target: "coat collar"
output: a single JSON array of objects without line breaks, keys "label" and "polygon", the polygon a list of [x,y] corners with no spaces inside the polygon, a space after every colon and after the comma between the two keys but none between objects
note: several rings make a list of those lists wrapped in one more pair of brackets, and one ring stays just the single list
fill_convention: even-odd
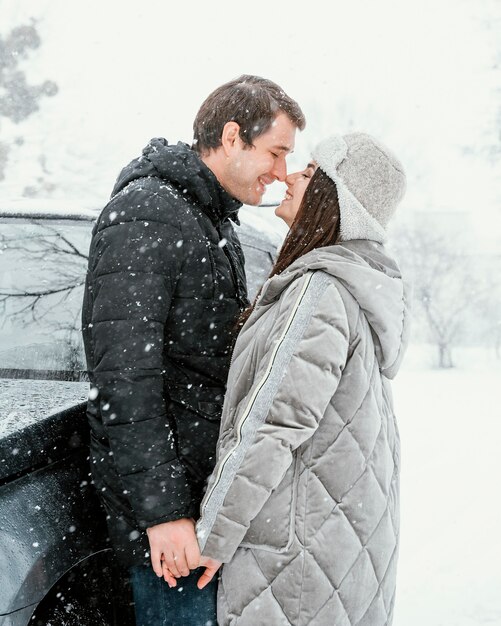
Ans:
[{"label": "coat collar", "polygon": [[240,201],[232,197],[221,185],[214,174],[200,158],[198,154],[183,142],[179,142],[175,145],[169,145],[166,139],[154,137],[144,149],[141,157],[134,160],[125,167],[120,174],[113,190],[113,196],[120,191],[133,180],[147,176],[157,176],[176,187],[184,194],[189,194],[201,207],[214,223],[220,223],[229,218],[238,223],[238,209],[243,205]]}]

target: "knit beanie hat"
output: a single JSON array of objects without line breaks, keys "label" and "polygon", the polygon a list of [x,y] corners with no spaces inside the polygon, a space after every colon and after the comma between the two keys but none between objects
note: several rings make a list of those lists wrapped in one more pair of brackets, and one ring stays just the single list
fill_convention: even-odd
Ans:
[{"label": "knit beanie hat", "polygon": [[318,165],[336,184],[340,210],[340,240],[345,241],[355,239],[368,239],[383,243],[386,239],[386,227],[405,191],[406,185],[406,177],[401,163],[386,147],[366,133],[352,133],[342,136],[332,136],[319,143],[313,151],[312,155]]}]

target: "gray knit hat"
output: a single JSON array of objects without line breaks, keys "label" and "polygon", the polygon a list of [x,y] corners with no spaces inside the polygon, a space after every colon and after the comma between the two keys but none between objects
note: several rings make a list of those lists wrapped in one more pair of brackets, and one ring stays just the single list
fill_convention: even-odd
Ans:
[{"label": "gray knit hat", "polygon": [[352,133],[342,136],[332,136],[319,143],[313,151],[312,155],[318,165],[336,184],[340,209],[340,239],[344,241],[355,239],[369,239],[383,243],[386,238],[386,227],[405,191],[406,185],[406,177],[401,163],[386,147],[366,133]]}]

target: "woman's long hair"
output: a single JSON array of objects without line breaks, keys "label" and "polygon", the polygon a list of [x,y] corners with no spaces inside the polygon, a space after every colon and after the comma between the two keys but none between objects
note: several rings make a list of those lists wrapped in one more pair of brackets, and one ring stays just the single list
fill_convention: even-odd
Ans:
[{"label": "woman's long hair", "polygon": [[[314,249],[332,245],[338,242],[340,227],[340,214],[337,190],[335,183],[318,167],[306,189],[297,214],[280,250],[279,254],[270,274],[270,277],[279,274],[299,258]],[[251,314],[259,293],[254,303],[241,314],[238,323],[238,331]]]},{"label": "woman's long hair", "polygon": [[337,189],[335,183],[318,167],[306,189],[298,212],[281,248],[277,259],[270,274],[270,277],[280,273],[300,257],[314,249],[331,245],[337,243],[339,237],[340,215]]}]

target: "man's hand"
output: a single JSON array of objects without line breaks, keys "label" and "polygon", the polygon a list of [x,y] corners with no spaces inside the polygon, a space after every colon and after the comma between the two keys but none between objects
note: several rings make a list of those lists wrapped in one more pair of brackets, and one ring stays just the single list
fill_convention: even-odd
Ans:
[{"label": "man's hand", "polygon": [[198,568],[200,561],[200,552],[195,532],[195,523],[193,519],[184,518],[175,521],[158,524],[147,529],[147,533],[149,541],[152,567],[158,577],[163,576],[169,585],[175,587],[177,583],[175,579],[189,574],[191,569]]},{"label": "man's hand", "polygon": [[211,558],[202,556],[200,560],[200,565],[206,568],[204,572],[197,582],[197,587],[202,590],[213,578],[217,571],[218,571],[222,564],[221,562]]}]

